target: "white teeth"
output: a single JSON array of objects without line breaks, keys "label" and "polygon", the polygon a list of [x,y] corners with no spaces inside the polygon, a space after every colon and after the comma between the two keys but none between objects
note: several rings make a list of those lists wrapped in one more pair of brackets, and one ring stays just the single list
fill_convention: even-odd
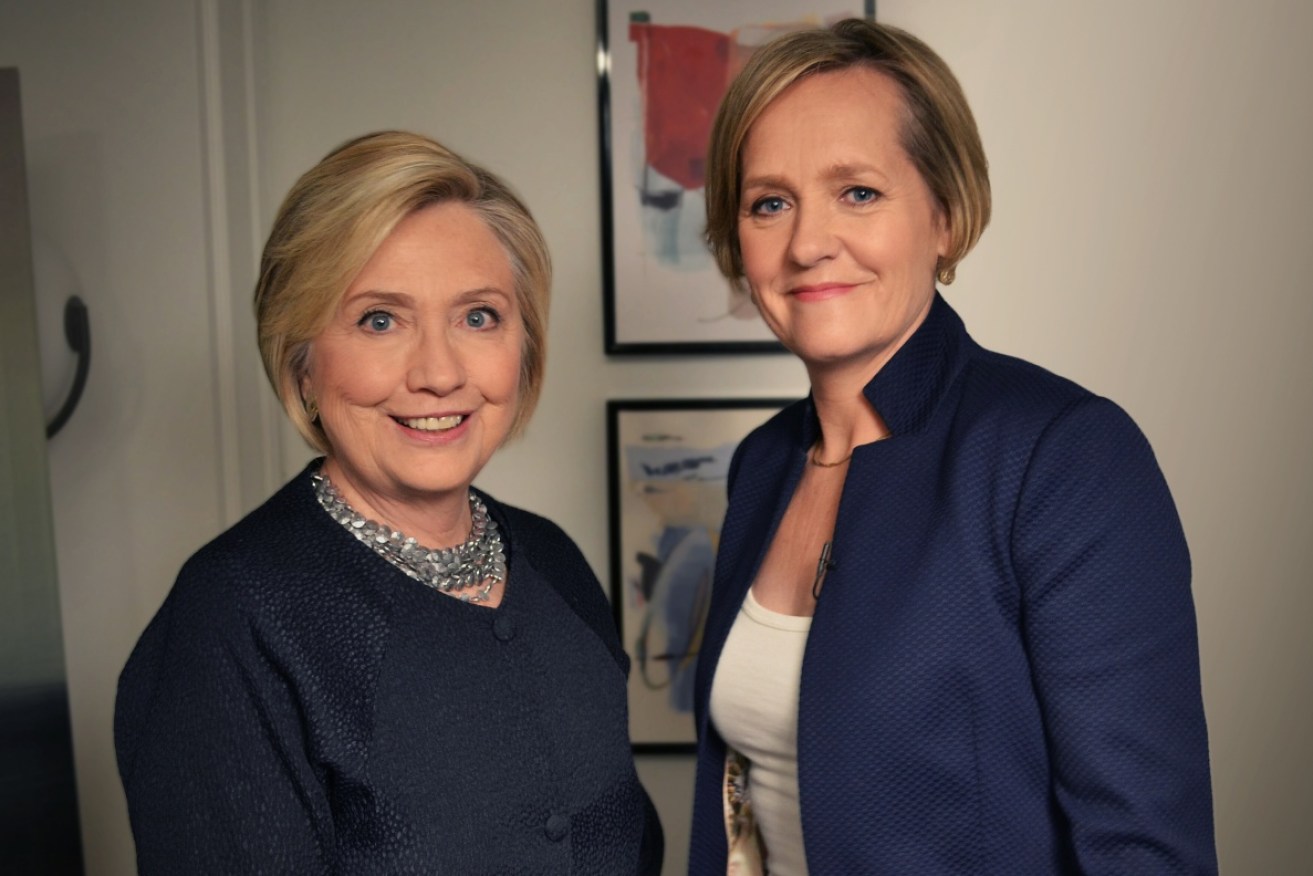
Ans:
[{"label": "white teeth", "polygon": [[429,417],[410,419],[401,419],[402,423],[410,428],[422,431],[445,431],[459,426],[463,421],[464,415],[449,415],[441,417]]}]

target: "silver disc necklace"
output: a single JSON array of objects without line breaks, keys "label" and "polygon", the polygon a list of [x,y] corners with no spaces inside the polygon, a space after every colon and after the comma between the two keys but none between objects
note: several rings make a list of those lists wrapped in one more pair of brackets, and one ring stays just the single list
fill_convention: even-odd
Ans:
[{"label": "silver disc necklace", "polygon": [[497,523],[491,518],[485,505],[472,490],[469,494],[472,523],[470,535],[463,543],[449,548],[433,549],[421,545],[398,530],[364,517],[349,505],[322,471],[312,475],[316,499],[329,515],[355,537],[409,577],[437,590],[470,602],[486,602],[492,588],[506,578],[506,556]]}]

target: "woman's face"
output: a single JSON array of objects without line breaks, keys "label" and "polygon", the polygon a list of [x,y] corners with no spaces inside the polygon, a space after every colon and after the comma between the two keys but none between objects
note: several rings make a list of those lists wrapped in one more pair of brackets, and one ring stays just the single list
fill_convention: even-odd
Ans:
[{"label": "woman's face", "polygon": [[301,391],[317,402],[323,427],[331,444],[328,475],[358,511],[404,529],[407,510],[445,496],[464,498],[466,489],[507,435],[516,412],[524,331],[515,293],[513,272],[505,248],[473,210],[459,202],[429,206],[400,221],[349,286],[331,323],[312,343]]},{"label": "woman's face", "polygon": [[948,232],[934,198],[898,140],[904,103],[898,87],[886,75],[861,67],[807,76],[776,97],[751,127],[742,150],[742,196],[737,230],[745,275],[763,317],[779,339],[811,368],[857,366],[873,374],[920,325],[933,300],[936,265],[949,244]]}]

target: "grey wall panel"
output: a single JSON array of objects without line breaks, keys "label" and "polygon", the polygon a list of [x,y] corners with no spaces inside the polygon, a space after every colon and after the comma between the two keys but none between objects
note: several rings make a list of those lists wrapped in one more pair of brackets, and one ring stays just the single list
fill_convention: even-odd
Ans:
[{"label": "grey wall panel", "polygon": [[18,73],[13,69],[0,69],[0,873],[81,874],[82,864],[55,559],[45,431],[41,394]]}]

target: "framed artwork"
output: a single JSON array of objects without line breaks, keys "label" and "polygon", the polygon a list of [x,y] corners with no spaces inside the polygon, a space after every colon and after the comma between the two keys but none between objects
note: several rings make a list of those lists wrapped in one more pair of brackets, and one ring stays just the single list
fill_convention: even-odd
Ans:
[{"label": "framed artwork", "polygon": [[756,48],[783,32],[822,25],[847,17],[875,17],[875,0],[597,0],[605,350],[609,354],[783,352],[746,293],[721,278],[703,238],[705,222],[705,154],[716,109],[730,81]]},{"label": "framed artwork", "polygon": [[637,752],[689,752],[694,749],[693,682],[702,630],[709,604],[716,550],[726,506],[726,479],[732,455],[742,438],[793,400],[785,399],[699,399],[695,400],[612,400],[607,404],[612,606],[623,645],[631,660],[629,695],[631,739]]}]

